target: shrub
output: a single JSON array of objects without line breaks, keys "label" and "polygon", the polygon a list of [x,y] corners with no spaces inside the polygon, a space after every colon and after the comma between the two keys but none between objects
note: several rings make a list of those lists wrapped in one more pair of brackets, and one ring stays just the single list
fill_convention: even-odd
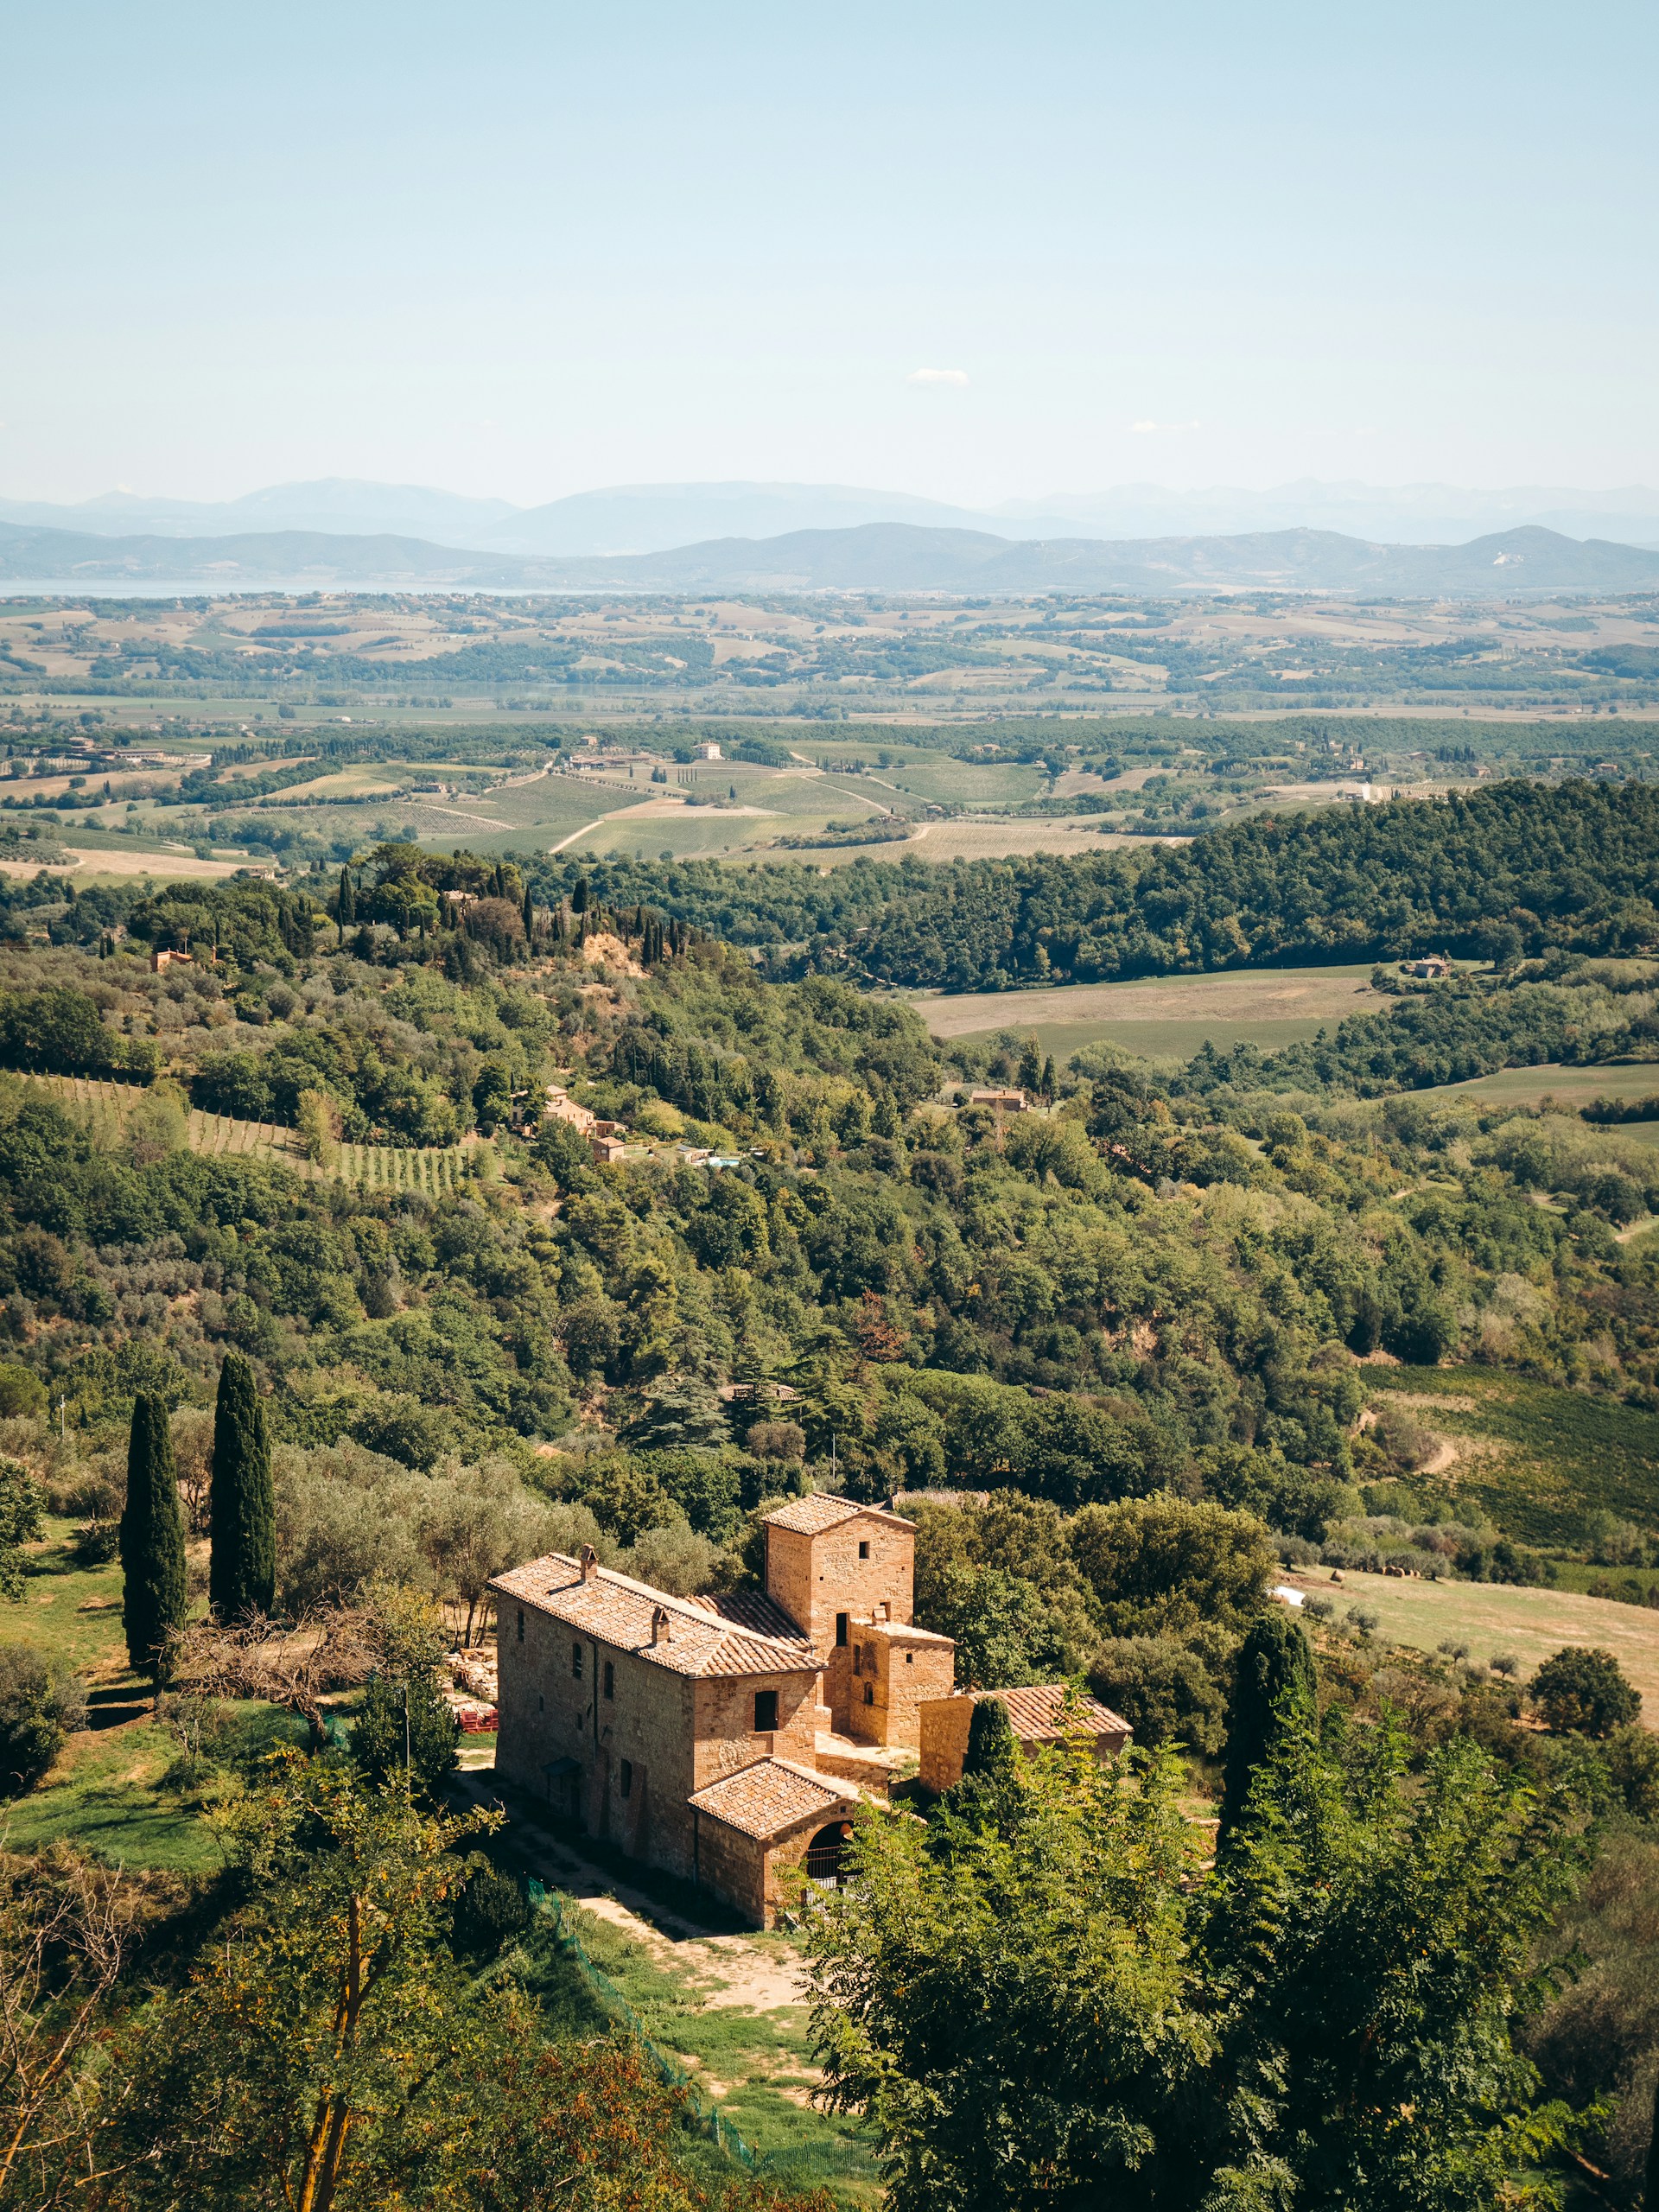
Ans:
[{"label": "shrub", "polygon": [[471,1853],[466,1862],[467,1878],[457,1900],[454,1918],[454,1948],[464,1955],[480,1958],[496,1955],[508,1941],[523,1933],[530,1923],[530,1908],[516,1878],[497,1868],[482,1852]]},{"label": "shrub", "polygon": [[1130,1723],[1137,1745],[1145,1750],[1175,1739],[1207,1756],[1216,1753],[1224,1740],[1227,1689],[1216,1652],[1170,1634],[1121,1638],[1103,1647],[1090,1666],[1089,1682],[1095,1695]]},{"label": "shrub", "polygon": [[1267,1532],[1259,1520],[1208,1502],[1191,1503],[1165,1495],[1084,1507],[1068,1529],[1070,1554],[1098,1599],[1107,1629],[1120,1637],[1185,1631],[1200,1625],[1242,1630],[1260,1610],[1278,1566]]},{"label": "shrub", "polygon": [[443,1781],[455,1766],[460,1728],[454,1711],[427,1673],[415,1670],[401,1680],[379,1672],[369,1682],[351,1738],[353,1758],[372,1781],[384,1783],[408,1768],[413,1789],[430,1800],[438,1797]]},{"label": "shrub", "polygon": [[46,1498],[42,1486],[22,1463],[9,1457],[0,1457],[0,1594],[16,1599],[22,1595],[22,1548],[41,1535]]},{"label": "shrub", "polygon": [[0,1644],[0,1787],[14,1794],[26,1788],[48,1768],[69,1732],[83,1725],[86,1710],[85,1694],[67,1662],[22,1644]]},{"label": "shrub", "polygon": [[1639,1718],[1641,1697],[1624,1675],[1613,1655],[1599,1648],[1567,1647],[1541,1666],[1530,1687],[1533,1701],[1552,1730],[1602,1738]]}]

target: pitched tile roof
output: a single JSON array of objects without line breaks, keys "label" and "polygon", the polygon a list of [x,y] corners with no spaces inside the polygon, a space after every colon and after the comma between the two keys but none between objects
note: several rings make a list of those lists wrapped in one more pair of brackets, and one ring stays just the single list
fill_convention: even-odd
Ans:
[{"label": "pitched tile roof", "polygon": [[1080,1734],[1133,1734],[1129,1724],[1119,1715],[1088,1696],[1077,1701],[1071,1713],[1062,1715],[1068,1692],[1064,1684],[982,1692],[976,1695],[999,1697],[1006,1706],[1015,1737],[1025,1742],[1059,1741]]},{"label": "pitched tile roof", "polygon": [[859,1504],[841,1497],[817,1491],[778,1509],[765,1516],[766,1524],[813,1535],[855,1517],[870,1517],[910,1529],[915,1525],[901,1516],[880,1507]]},{"label": "pitched tile roof", "polygon": [[[810,1643],[782,1611],[762,1598],[683,1599],[601,1567],[584,1581],[578,1560],[553,1554],[494,1577],[487,1586],[497,1598],[527,1606],[672,1673],[696,1676],[740,1676],[816,1671],[819,1662]],[[652,1618],[659,1609],[667,1615],[667,1634],[652,1642]]]},{"label": "pitched tile roof", "polygon": [[767,1757],[718,1780],[690,1796],[687,1802],[695,1808],[747,1835],[764,1841],[772,1840],[810,1819],[826,1819],[836,1807],[850,1812],[859,1802],[856,1792],[791,1762]]}]

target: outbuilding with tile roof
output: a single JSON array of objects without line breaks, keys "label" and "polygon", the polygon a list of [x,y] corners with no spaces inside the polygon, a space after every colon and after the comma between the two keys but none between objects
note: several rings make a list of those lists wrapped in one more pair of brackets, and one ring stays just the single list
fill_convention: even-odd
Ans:
[{"label": "outbuilding with tile roof", "polygon": [[1123,1717],[1065,1684],[957,1693],[949,1697],[923,1702],[920,1707],[920,1778],[927,1789],[941,1793],[961,1780],[974,1707],[985,1699],[996,1698],[1005,1706],[1015,1738],[1024,1751],[1058,1742],[1087,1742],[1097,1760],[1116,1755],[1127,1746],[1133,1732]]}]

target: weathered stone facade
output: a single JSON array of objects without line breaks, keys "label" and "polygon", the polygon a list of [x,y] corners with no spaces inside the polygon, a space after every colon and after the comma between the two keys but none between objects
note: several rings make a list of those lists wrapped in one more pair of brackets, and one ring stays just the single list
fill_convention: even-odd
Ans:
[{"label": "weathered stone facade", "polygon": [[[885,1794],[894,1754],[919,1751],[924,1768],[959,1776],[972,1697],[952,1694],[955,1644],[912,1624],[914,1525],[892,1512],[817,1493],[767,1516],[765,1595],[680,1599],[600,1567],[590,1549],[577,1560],[556,1554],[494,1578],[499,1666],[498,1772],[592,1836],[712,1891],[760,1924],[771,1924],[794,1869],[833,1880],[842,1840],[863,1794]],[[1117,1746],[1128,1733],[1118,1718],[1096,1707]],[[1053,1689],[1004,1694],[1053,1702],[1064,1694]],[[1048,1705],[1021,1716],[1054,1719]]]},{"label": "weathered stone facade", "polygon": [[918,1749],[921,1701],[949,1690],[954,1646],[912,1625],[913,1528],[897,1515],[817,1495],[781,1509],[768,1520],[766,1595],[680,1599],[600,1568],[590,1552],[576,1561],[556,1554],[499,1576],[491,1586],[497,1609],[499,1686],[497,1770],[592,1835],[675,1874],[702,1883],[760,1922],[778,1906],[779,1868],[814,1849],[813,1837],[845,1827],[866,1785],[885,1783],[887,1768],[860,1746]]}]

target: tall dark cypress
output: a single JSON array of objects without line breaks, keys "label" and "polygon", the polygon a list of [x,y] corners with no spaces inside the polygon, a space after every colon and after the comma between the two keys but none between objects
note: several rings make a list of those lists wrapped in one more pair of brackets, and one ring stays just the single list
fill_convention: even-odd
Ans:
[{"label": "tall dark cypress", "polygon": [[123,1568],[124,1624],[130,1662],[134,1670],[157,1677],[162,1670],[168,1636],[186,1619],[188,1599],[184,1529],[167,1410],[160,1396],[142,1392],[135,1398],[130,1435],[126,1501],[119,1528],[119,1551]]},{"label": "tall dark cypress", "polygon": [[535,931],[535,909],[531,890],[527,884],[524,893],[522,912],[523,925],[527,944],[533,943]]},{"label": "tall dark cypress", "polygon": [[1018,1758],[1018,1743],[1005,1700],[995,1696],[982,1696],[976,1701],[970,1720],[963,1770],[964,1777],[1002,1775],[1013,1770]]},{"label": "tall dark cypress", "polygon": [[275,1510],[266,1416],[251,1364],[243,1356],[231,1351],[222,1363],[217,1398],[211,1489],[212,1548],[209,1595],[215,1617],[229,1622],[253,1612],[270,1612],[275,1595]]},{"label": "tall dark cypress", "polygon": [[1234,1688],[1228,1711],[1223,1798],[1217,1843],[1218,1855],[1224,1853],[1243,1823],[1251,1783],[1256,1770],[1273,1755],[1291,1729],[1313,1719],[1315,1708],[1315,1670],[1312,1650],[1300,1624],[1285,1606],[1277,1604],[1248,1632],[1238,1655]]},{"label": "tall dark cypress", "polygon": [[355,922],[356,915],[354,887],[349,867],[342,865],[338,892],[337,915],[340,939],[342,944],[346,927]]}]

